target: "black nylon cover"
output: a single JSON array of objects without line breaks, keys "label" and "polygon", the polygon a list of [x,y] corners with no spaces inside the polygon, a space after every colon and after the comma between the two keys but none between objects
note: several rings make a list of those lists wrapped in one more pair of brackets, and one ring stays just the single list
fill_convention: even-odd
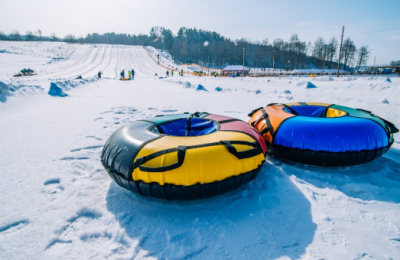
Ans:
[{"label": "black nylon cover", "polygon": [[146,183],[141,181],[127,180],[123,178],[120,174],[105,167],[106,171],[115,182],[120,186],[126,189],[144,196],[158,199],[175,200],[183,200],[202,199],[222,194],[226,192],[234,190],[243,185],[249,182],[257,176],[263,165],[262,163],[257,169],[251,171],[237,176],[233,176],[221,181],[205,184],[197,184],[189,186],[165,184],[164,186],[157,183]]},{"label": "black nylon cover", "polygon": [[108,170],[122,174],[127,180],[130,176],[130,167],[134,159],[133,157],[138,151],[143,144],[152,140],[159,138],[161,135],[148,130],[155,125],[153,123],[144,121],[135,121],[120,128],[110,136],[105,145],[102,152],[101,159],[103,166]]},{"label": "black nylon cover", "polygon": [[267,142],[268,150],[268,154],[274,158],[281,159],[297,163],[317,166],[332,167],[342,167],[358,165],[366,163],[371,161],[385,154],[390,148],[391,144],[385,147],[379,149],[371,150],[356,151],[342,152],[330,152],[320,151],[304,150],[273,144]]}]

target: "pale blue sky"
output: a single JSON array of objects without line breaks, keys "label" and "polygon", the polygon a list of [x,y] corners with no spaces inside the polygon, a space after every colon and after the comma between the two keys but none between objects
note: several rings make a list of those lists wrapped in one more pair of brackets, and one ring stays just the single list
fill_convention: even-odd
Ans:
[{"label": "pale blue sky", "polygon": [[[356,1],[346,0],[325,1],[321,0],[297,1],[271,0],[232,0],[226,1],[212,0],[195,1],[181,0],[117,0],[111,1],[95,0],[1,0],[0,7],[0,32],[9,33],[14,29],[18,29],[22,35],[28,30],[41,29],[44,35],[50,35],[53,31],[60,37],[70,33],[77,36],[95,32],[101,33],[114,31],[118,33],[147,34],[153,26],[163,26],[170,29],[175,33],[182,26],[216,31],[227,37],[234,39],[245,37],[252,40],[256,40],[281,38],[287,40],[293,33],[297,33],[301,40],[314,42],[317,37],[321,36],[327,41],[334,35],[340,40],[341,26],[346,26],[345,37],[350,36],[358,46],[365,44],[372,48],[371,58],[368,64],[373,64],[373,59],[376,54],[377,64],[400,59],[400,0],[373,1],[369,0]],[[363,34],[359,33],[383,30],[392,28],[399,28],[391,31]]]}]

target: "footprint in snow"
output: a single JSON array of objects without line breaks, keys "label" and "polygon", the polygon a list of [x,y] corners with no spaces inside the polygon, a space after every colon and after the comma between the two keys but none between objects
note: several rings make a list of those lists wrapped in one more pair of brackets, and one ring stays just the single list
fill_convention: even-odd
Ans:
[{"label": "footprint in snow", "polygon": [[61,192],[65,189],[64,188],[60,183],[60,178],[53,178],[47,180],[42,184],[44,184],[44,188],[42,189],[42,193],[45,195],[53,195]]},{"label": "footprint in snow", "polygon": [[267,209],[268,210],[273,210],[277,208],[280,204],[281,202],[279,198],[275,196],[271,195],[261,195],[259,198],[259,202],[263,208]]},{"label": "footprint in snow", "polygon": [[94,139],[100,141],[102,141],[102,139],[94,136],[86,136],[86,138],[90,139]]},{"label": "footprint in snow", "polygon": [[23,219],[21,220],[12,222],[2,226],[0,226],[0,235],[5,234],[11,233],[21,229],[28,225],[30,223],[29,219]]},{"label": "footprint in snow", "polygon": [[[82,241],[88,241],[92,236],[96,238],[96,234],[86,234],[84,233],[78,236],[77,232],[81,231],[79,227],[82,225],[78,224],[83,222],[85,226],[92,224],[94,230],[95,226],[90,222],[97,219],[103,215],[101,213],[95,210],[91,209],[85,207],[76,212],[73,216],[66,220],[67,223],[58,230],[57,229],[56,233],[58,237],[51,239],[49,243],[45,249],[47,250],[58,244],[69,243],[73,243],[73,239],[70,238],[76,238]],[[102,233],[107,234],[102,237],[112,238],[112,236],[107,233],[101,232],[99,236],[98,234],[97,237],[100,237]]]},{"label": "footprint in snow", "polygon": [[80,160],[87,160],[91,158],[83,156],[81,157],[64,157],[59,160],[65,161]]},{"label": "footprint in snow", "polygon": [[[69,151],[74,152],[85,150],[89,150],[94,149],[101,148],[104,146],[102,145],[92,145],[94,146],[90,146],[79,148],[73,149]],[[102,139],[98,139],[96,140],[100,140]]]},{"label": "footprint in snow", "polygon": [[224,111],[224,113],[242,113],[244,112],[238,111]]}]

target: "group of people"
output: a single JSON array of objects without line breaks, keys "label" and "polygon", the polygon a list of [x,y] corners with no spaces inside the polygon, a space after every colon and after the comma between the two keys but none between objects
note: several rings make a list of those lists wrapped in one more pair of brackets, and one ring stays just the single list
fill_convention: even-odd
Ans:
[{"label": "group of people", "polygon": [[[174,74],[174,69],[173,71],[172,69],[170,73],[168,69],[166,72],[166,77],[168,77],[171,73],[172,78]],[[178,72],[180,76],[183,76],[184,73],[182,69],[181,71]]]},{"label": "group of people", "polygon": [[[210,76],[218,77],[219,76],[217,72],[212,72],[211,71]],[[199,77],[203,75],[201,74],[204,72],[200,71],[198,73]]]},{"label": "group of people", "polygon": [[[128,79],[129,79],[133,80],[134,78],[135,72],[133,68],[132,70],[128,71]],[[123,79],[125,78],[125,69],[123,69],[120,74],[122,80]]]}]

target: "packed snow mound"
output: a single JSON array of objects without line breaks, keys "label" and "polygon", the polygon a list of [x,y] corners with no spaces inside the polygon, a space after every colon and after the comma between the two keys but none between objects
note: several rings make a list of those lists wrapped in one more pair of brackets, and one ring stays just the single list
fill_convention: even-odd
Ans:
[{"label": "packed snow mound", "polygon": [[381,103],[388,104],[389,104],[389,101],[386,99],[385,99],[381,101]]},{"label": "packed snow mound", "polygon": [[10,95],[10,89],[8,85],[0,81],[0,93],[5,95],[8,96]]},{"label": "packed snow mound", "polygon": [[317,77],[312,80],[316,81],[334,81],[334,79],[332,77],[328,76],[325,76],[321,77]]},{"label": "packed snow mound", "polygon": [[41,86],[37,85],[26,85],[20,82],[5,84],[6,83],[0,81],[0,100],[3,104],[7,101],[7,97],[28,96],[36,94],[39,94],[44,92],[44,90]]},{"label": "packed snow mound", "polygon": [[220,92],[231,92],[232,90],[228,88],[224,89],[224,88],[218,86],[218,87],[215,88],[215,91]]},{"label": "packed snow mound", "polygon": [[384,81],[389,82],[391,83],[392,82],[390,78],[386,78],[387,79]]},{"label": "packed snow mound", "polygon": [[182,85],[186,88],[194,88],[194,87],[190,82],[184,81],[172,81],[171,79],[167,79],[166,82],[169,82],[177,84]]},{"label": "packed snow mound", "polygon": [[[342,77],[344,78],[340,78],[337,80],[344,81],[352,81],[353,79],[352,77]],[[354,80],[355,79],[357,78],[354,78]]]},{"label": "packed snow mound", "polygon": [[309,89],[317,88],[317,86],[316,86],[312,83],[311,82],[307,82],[306,88]]},{"label": "packed snow mound", "polygon": [[205,87],[199,84],[196,89],[196,91],[208,91]]},{"label": "packed snow mound", "polygon": [[257,90],[256,89],[255,94],[259,94],[262,93],[261,90]]},{"label": "packed snow mound", "polygon": [[68,96],[69,95],[62,91],[62,88],[59,87],[53,82],[52,81],[48,94],[55,97],[57,96],[62,97]]},{"label": "packed snow mound", "polygon": [[284,90],[283,93],[286,94],[291,94],[291,91],[289,90]]},{"label": "packed snow mound", "polygon": [[57,86],[62,88],[64,91],[73,89],[79,86],[95,82],[99,80],[100,79],[96,76],[94,76],[94,77],[78,79],[67,80],[61,81],[57,81],[55,82]]}]

